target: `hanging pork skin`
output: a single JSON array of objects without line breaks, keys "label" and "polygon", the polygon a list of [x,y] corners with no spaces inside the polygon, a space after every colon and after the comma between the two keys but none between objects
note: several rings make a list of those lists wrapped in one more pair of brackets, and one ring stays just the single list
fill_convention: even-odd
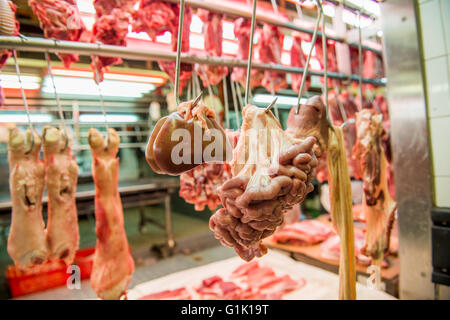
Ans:
[{"label": "hanging pork skin", "polygon": [[[153,171],[160,174],[179,175],[205,162],[227,162],[231,160],[232,154],[232,148],[223,129],[216,120],[215,112],[200,101],[197,105],[194,100],[180,104],[175,112],[159,120],[156,125],[149,139],[146,151],[146,158]],[[210,159],[204,157],[204,152],[207,147],[214,150]],[[188,154],[183,153],[187,150]]]}]

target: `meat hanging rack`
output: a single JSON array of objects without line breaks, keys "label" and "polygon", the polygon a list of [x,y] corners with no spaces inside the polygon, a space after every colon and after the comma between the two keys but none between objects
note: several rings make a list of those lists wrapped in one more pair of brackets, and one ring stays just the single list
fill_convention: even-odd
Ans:
[{"label": "meat hanging rack", "polygon": [[[169,52],[161,50],[150,51],[150,50],[143,51],[131,48],[97,43],[90,43],[49,39],[37,37],[0,36],[0,48],[10,49],[14,49],[18,51],[23,51],[61,53],[74,53],[91,56],[99,55],[111,57],[119,57],[132,60],[156,60],[171,61],[176,60],[176,52]],[[247,67],[247,60],[243,60],[231,58],[199,56],[181,53],[180,57],[182,63],[198,64],[223,65],[233,67]],[[305,68],[289,67],[278,64],[252,63],[252,68],[290,73],[303,73]],[[341,73],[327,72],[328,77],[343,80],[360,81],[360,76],[355,74],[349,75]],[[379,86],[385,86],[386,79],[361,78],[362,82]],[[324,76],[324,72],[320,71],[309,71],[308,75]]]}]

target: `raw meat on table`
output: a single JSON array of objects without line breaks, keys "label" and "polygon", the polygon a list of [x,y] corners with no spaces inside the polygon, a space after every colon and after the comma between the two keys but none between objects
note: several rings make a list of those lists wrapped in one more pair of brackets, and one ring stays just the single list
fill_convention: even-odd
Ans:
[{"label": "raw meat on table", "polygon": [[310,137],[304,140],[292,138],[284,133],[279,122],[270,111],[248,104],[243,110],[243,122],[239,139],[233,153],[233,159],[231,163],[233,178],[225,182],[218,190],[224,207],[216,212],[210,219],[210,227],[223,245],[233,247],[242,259],[249,261],[255,257],[260,257],[267,252],[267,248],[261,243],[262,239],[267,237],[274,233],[276,228],[282,224],[284,213],[295,205],[302,202],[308,193],[312,191],[313,187],[310,182],[313,175],[313,169],[317,163],[312,148],[315,142],[314,138]]},{"label": "raw meat on table", "polygon": [[134,269],[134,262],[130,252],[124,226],[123,210],[118,188],[119,160],[116,156],[119,148],[120,138],[115,130],[111,128],[108,131],[108,137],[106,141],[97,129],[90,128],[88,139],[92,155],[92,171],[95,187],[95,209],[97,242],[91,277],[91,285],[101,299],[111,300],[120,298],[125,295]]},{"label": "raw meat on table", "polygon": [[311,245],[319,243],[325,240],[334,233],[333,229],[329,226],[321,222],[316,220],[311,220],[309,219],[289,225],[287,225],[277,230],[274,234],[272,238],[275,242],[282,243],[286,243],[300,245]]},{"label": "raw meat on table", "polygon": [[149,294],[139,298],[139,300],[190,300],[192,299],[191,295],[188,290],[184,287],[172,290],[167,290],[160,292]]},{"label": "raw meat on table", "polygon": [[[222,24],[223,15],[203,9],[198,9],[197,14],[204,24],[203,26],[204,46],[207,56],[218,57],[222,56],[223,29]],[[228,68],[225,66],[203,65],[198,65],[199,70],[198,73],[203,82],[203,86],[206,87],[209,85],[218,85],[228,73]]]},{"label": "raw meat on table", "polygon": [[25,135],[20,132],[18,128],[11,128],[9,136],[9,145],[8,158],[10,173],[9,181],[12,204],[12,214],[10,231],[8,239],[7,251],[18,268],[24,269],[32,265],[41,264],[47,260],[48,256],[48,250],[44,230],[45,226],[42,214],[42,198],[44,190],[45,176],[45,170],[43,162],[39,158],[41,143],[41,139],[37,133],[28,129]]},{"label": "raw meat on table", "polygon": [[44,161],[46,169],[46,182],[48,198],[48,220],[47,224],[46,235],[51,257],[57,259],[62,259],[68,265],[73,263],[79,242],[78,219],[75,198],[78,175],[78,166],[72,152],[72,142],[63,131],[53,127],[45,126],[43,132],[43,139]]},{"label": "raw meat on table", "polygon": [[[284,35],[279,29],[278,27],[268,24],[264,24],[257,47],[260,62],[270,64],[281,64],[281,59]],[[288,84],[286,80],[286,74],[281,72],[268,70],[264,72],[264,77],[262,80],[262,86],[273,94],[288,87]]]},{"label": "raw meat on table", "polygon": [[[247,19],[241,17],[235,20],[234,25],[234,34],[238,41],[238,50],[236,58],[243,60],[248,60],[249,54],[250,39],[251,27],[251,20]],[[235,67],[232,72],[231,77],[232,81],[239,82],[244,89],[246,87],[247,69],[240,67]],[[260,85],[263,77],[265,73],[259,70],[253,69],[251,71],[250,84],[250,88],[256,87]]]},{"label": "raw meat on table", "polygon": [[[79,40],[89,41],[89,35],[83,22],[75,0],[29,0],[29,4],[39,19],[40,25],[44,32],[45,37],[51,39],[74,41],[81,41]],[[57,54],[63,62],[65,67],[69,68],[72,63],[79,61],[79,54]]]}]

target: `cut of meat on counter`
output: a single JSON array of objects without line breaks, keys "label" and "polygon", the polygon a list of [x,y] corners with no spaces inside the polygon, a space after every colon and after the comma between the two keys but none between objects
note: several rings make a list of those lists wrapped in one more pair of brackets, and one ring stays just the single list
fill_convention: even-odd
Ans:
[{"label": "cut of meat on counter", "polygon": [[[40,27],[43,29],[45,37],[49,39],[65,40],[70,41],[90,41],[90,33],[86,29],[77,6],[76,0],[28,0],[29,4],[38,18],[40,23]],[[72,63],[79,61],[79,54],[58,54],[58,56],[63,62],[65,67],[69,68]]]},{"label": "cut of meat on counter", "polygon": [[[192,19],[192,9],[186,6],[184,10],[184,14],[182,30],[182,39],[180,51],[184,53],[189,52],[190,44],[190,27]],[[171,22],[161,22],[161,24],[167,23],[167,30],[171,32],[172,36],[171,39],[172,51],[177,52],[178,38],[179,12],[179,4],[171,4],[171,6],[175,20],[171,21],[175,24],[172,27]],[[180,63],[179,86],[180,93],[192,77],[192,64]],[[176,61],[158,61],[158,64],[162,71],[168,74],[170,80],[175,83]],[[156,20],[158,16],[154,16]],[[161,18],[165,18],[163,15]],[[151,30],[146,32],[152,32]]]},{"label": "cut of meat on counter", "polygon": [[[198,9],[197,14],[204,24],[203,26],[204,46],[207,56],[218,57],[222,56],[223,28],[222,24],[223,16],[222,14],[216,13],[203,9]],[[197,72],[202,80],[204,88],[210,85],[218,85],[228,73],[228,67],[224,66],[204,65],[197,65],[198,70]]]},{"label": "cut of meat on counter", "polygon": [[[339,261],[340,255],[340,240],[338,235],[334,235],[320,245],[321,251],[321,257],[330,260]],[[365,256],[362,252],[362,248],[364,247],[365,237],[363,233],[355,230],[355,243],[354,241],[355,249],[355,255],[357,264],[365,266],[370,266],[373,260],[369,257]],[[383,263],[383,267],[387,267],[387,263]]]},{"label": "cut of meat on counter", "polygon": [[215,210],[221,203],[217,190],[225,181],[231,178],[231,170],[229,165],[225,163],[205,163],[198,166],[191,170],[180,175],[180,188],[179,195],[188,203],[195,204],[195,211],[203,211],[207,205],[210,210]]},{"label": "cut of meat on counter", "polygon": [[308,193],[314,189],[311,183],[313,176],[313,170],[317,163],[312,149],[315,141],[312,136],[304,140],[292,138],[283,131],[279,122],[270,111],[248,104],[243,110],[243,122],[239,139],[233,153],[233,159],[231,163],[233,178],[225,182],[219,189],[219,195],[224,207],[215,213],[210,220],[210,228],[223,245],[234,248],[242,259],[249,261],[256,257],[260,257],[267,252],[267,248],[260,241],[273,234],[278,226],[282,225],[284,213],[295,205],[302,202]]},{"label": "cut of meat on counter", "polygon": [[195,285],[191,287],[181,287],[176,289],[163,291],[149,294],[138,299],[142,300],[189,300],[193,299],[198,300],[280,300],[287,294],[295,290],[299,290],[306,285],[306,280],[302,278],[296,280],[287,275],[277,275],[271,267],[260,265],[257,261],[245,264],[234,269],[228,278],[216,275],[203,279],[200,284]]},{"label": "cut of meat on counter", "polygon": [[78,218],[75,200],[76,189],[78,177],[78,166],[72,152],[72,141],[63,131],[53,127],[45,126],[42,135],[43,140],[44,160],[46,171],[46,180],[48,199],[48,220],[47,224],[46,235],[51,257],[57,259],[62,259],[68,265],[73,263],[79,242]]},{"label": "cut of meat on counter", "polygon": [[[133,6],[136,0],[94,0],[94,6],[96,11],[95,22],[93,26],[93,35],[92,42],[99,42],[110,45],[126,46],[126,37],[128,33],[128,28],[133,11]],[[91,67],[97,70],[99,77],[99,81],[103,82],[103,73],[107,70],[108,66],[115,65],[122,63],[122,59],[118,57],[109,57],[93,56]]]},{"label": "cut of meat on counter", "polygon": [[[0,10],[1,14],[0,27],[0,35],[14,36],[18,36],[20,27],[19,23],[15,17],[17,7],[12,1],[4,0],[0,0]],[[6,49],[0,49],[0,70],[2,69],[11,55],[13,51]],[[2,105],[0,102],[0,106]]]},{"label": "cut of meat on counter", "polygon": [[[298,32],[294,32],[292,35],[293,44],[292,45],[290,55],[291,53],[291,66],[294,67],[305,68],[306,64],[307,56],[303,51],[302,46],[303,41],[307,42],[311,42],[311,35],[303,33]],[[302,74],[298,73],[291,73],[291,87],[293,91],[297,93],[299,92],[303,76]],[[311,83],[310,76],[308,76],[306,80],[304,90],[307,91]]]},{"label": "cut of meat on counter", "polygon": [[116,156],[119,146],[120,138],[115,130],[110,128],[108,132],[108,139],[105,140],[98,130],[90,128],[88,138],[93,159],[92,164],[92,171],[95,187],[95,209],[97,241],[91,277],[91,285],[101,299],[110,300],[118,299],[125,295],[134,269],[134,262],[129,248],[124,226],[123,210],[118,188],[119,160]]},{"label": "cut of meat on counter", "polygon": [[395,213],[397,205],[390,195],[387,182],[388,165],[382,145],[382,137],[384,133],[381,114],[376,114],[375,110],[363,110],[357,114],[356,122],[358,139],[354,149],[354,155],[358,159],[363,179],[363,209],[366,219],[366,242],[362,252],[373,258],[375,264],[381,264],[382,259],[389,249],[390,234],[395,217]]},{"label": "cut of meat on counter", "polygon": [[[238,43],[238,49],[236,58],[243,60],[248,60],[249,54],[250,41],[251,25],[251,20],[247,19],[241,17],[235,20],[234,25],[234,34],[237,39]],[[235,67],[232,72],[231,77],[232,81],[239,82],[244,89],[246,87],[247,69],[240,67]],[[251,71],[250,84],[250,88],[256,87],[260,85],[263,77],[265,73],[259,70],[253,69]]]},{"label": "cut of meat on counter", "polygon": [[45,170],[43,162],[39,160],[39,156],[41,147],[41,139],[35,131],[28,130],[24,136],[17,127],[10,130],[9,141],[9,147],[8,158],[10,173],[9,181],[12,204],[12,217],[10,231],[8,239],[7,251],[17,267],[24,269],[30,266],[44,263],[48,257],[48,250],[45,235],[45,227],[42,212],[42,198],[44,190],[45,176]]},{"label": "cut of meat on counter", "polygon": [[[201,101],[194,105],[195,101],[191,100],[180,104],[177,111],[159,120],[155,126],[152,132],[146,148],[146,159],[154,172],[160,174],[179,175],[196,167],[206,162],[226,162],[231,160],[232,148],[223,129],[216,120],[216,116],[214,111],[208,107]],[[178,137],[182,142],[173,138],[174,131],[178,129],[186,129],[189,134],[185,136]],[[205,148],[214,151],[211,159],[205,158]],[[202,134],[195,144],[193,139],[198,134]],[[202,143],[200,148],[196,147],[197,143],[200,144],[200,138]]]},{"label": "cut of meat on counter", "polygon": [[[261,63],[276,64],[281,64],[281,59],[284,35],[278,27],[272,25],[264,24],[260,36],[259,42],[256,49],[257,49],[259,56],[259,60]],[[273,94],[288,87],[288,84],[286,80],[286,74],[281,72],[267,70],[264,73],[264,77],[262,81],[262,86],[267,90]]]},{"label": "cut of meat on counter", "polygon": [[328,237],[334,233],[333,229],[329,226],[319,221],[310,219],[306,220],[282,227],[275,232],[272,238],[275,242],[282,243],[286,243],[298,245],[313,245],[325,241]]}]

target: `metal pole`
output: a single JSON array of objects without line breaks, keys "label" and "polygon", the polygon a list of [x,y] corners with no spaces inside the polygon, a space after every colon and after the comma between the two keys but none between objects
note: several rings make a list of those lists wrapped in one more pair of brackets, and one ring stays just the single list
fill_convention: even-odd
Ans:
[{"label": "metal pole", "polygon": [[257,0],[253,0],[252,16],[251,25],[250,41],[249,52],[247,69],[247,73],[245,98],[245,102],[246,106],[248,104],[248,100],[250,87],[250,79],[251,75],[252,59],[253,51],[254,33],[256,17],[256,10]]},{"label": "metal pole", "polygon": [[185,1],[184,0],[180,0],[179,20],[178,33],[177,53],[176,57],[175,88],[175,97],[177,105],[180,103],[179,98],[179,84],[180,64],[181,46],[182,38],[184,9],[184,5]]},{"label": "metal pole", "polygon": [[363,106],[363,98],[362,79],[363,68],[362,49],[362,40],[361,21],[361,15],[359,10],[358,12],[358,29],[359,37],[358,50],[359,70],[359,82],[360,102],[360,107],[362,110]]},{"label": "metal pole", "polygon": [[296,114],[298,114],[300,106],[300,103],[303,92],[304,87],[308,73],[309,69],[310,61],[315,44],[318,32],[320,21],[322,17],[322,9],[321,11],[319,7],[319,10],[317,19],[312,39],[311,46],[307,59],[303,74],[302,80],[298,96],[298,100],[296,110]]}]

